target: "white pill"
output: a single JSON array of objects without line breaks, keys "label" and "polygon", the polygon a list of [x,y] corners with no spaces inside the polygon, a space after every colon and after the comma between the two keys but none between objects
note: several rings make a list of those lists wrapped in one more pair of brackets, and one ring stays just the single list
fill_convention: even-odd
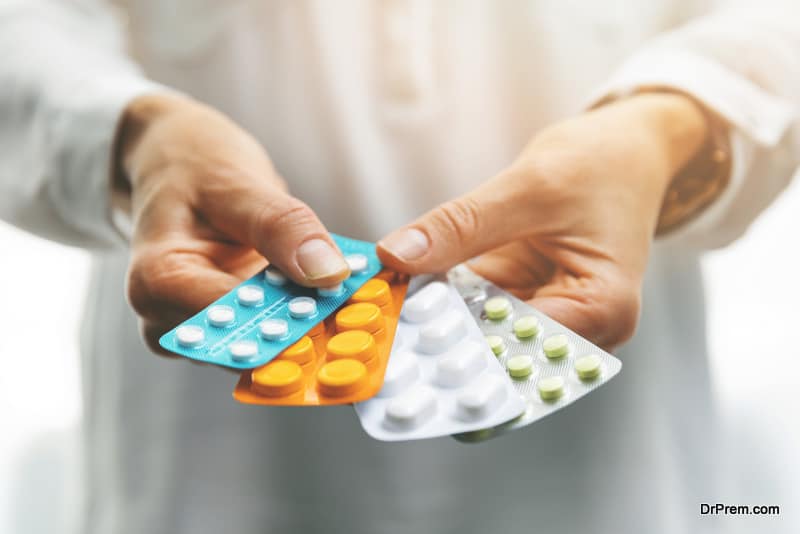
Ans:
[{"label": "white pill", "polygon": [[278,340],[284,337],[288,334],[288,322],[282,319],[267,319],[260,324],[260,331],[261,335],[264,339],[273,341]]},{"label": "white pill", "polygon": [[244,340],[232,342],[228,347],[231,359],[237,362],[244,362],[254,359],[258,354],[258,344],[254,341]]},{"label": "white pill", "polygon": [[387,404],[385,416],[388,425],[404,430],[408,430],[420,426],[432,418],[436,412],[436,396],[429,386],[418,384],[392,400]]},{"label": "white pill", "polygon": [[216,305],[209,308],[207,312],[207,319],[210,324],[215,327],[226,327],[232,325],[235,319],[235,313],[232,307],[225,305]]},{"label": "white pill", "polygon": [[436,382],[445,387],[458,387],[465,384],[484,369],[487,364],[484,348],[479,344],[473,341],[469,341],[458,346],[439,358],[436,365]]},{"label": "white pill", "polygon": [[253,285],[245,285],[237,289],[237,301],[243,306],[252,307],[261,305],[264,301],[264,292],[261,287]]},{"label": "white pill", "polygon": [[182,346],[192,348],[202,345],[205,339],[205,334],[203,328],[193,325],[183,325],[176,328],[175,335],[178,343]]},{"label": "white pill", "polygon": [[428,354],[436,354],[441,353],[448,349],[466,335],[466,327],[463,314],[457,310],[450,310],[443,315],[427,323],[420,329],[417,348],[422,352]]},{"label": "white pill", "polygon": [[297,297],[289,301],[288,305],[288,309],[291,316],[296,319],[302,319],[314,316],[317,312],[317,305],[315,300],[310,297]]},{"label": "white pill", "polygon": [[280,286],[285,285],[287,281],[287,277],[281,272],[275,268],[270,266],[265,270],[264,277],[267,283],[274,286]]},{"label": "white pill", "polygon": [[340,283],[333,286],[327,287],[323,287],[317,288],[317,294],[321,297],[334,297],[339,295],[343,293],[343,285],[344,284]]},{"label": "white pill", "polygon": [[386,369],[382,388],[378,394],[381,397],[390,397],[396,395],[417,380],[420,374],[419,365],[416,357],[411,351],[405,350],[401,350],[396,352],[393,350]]},{"label": "white pill", "polygon": [[363,254],[352,254],[345,256],[345,260],[349,267],[351,274],[360,274],[366,271],[369,265],[368,258]]},{"label": "white pill", "polygon": [[447,285],[441,282],[432,282],[420,290],[413,296],[406,301],[402,309],[402,315],[405,320],[412,323],[419,323],[431,320],[439,315],[447,308],[448,302],[448,290]]},{"label": "white pill", "polygon": [[465,420],[471,420],[482,419],[500,407],[506,398],[507,392],[504,386],[504,382],[500,377],[487,373],[480,377],[462,393],[457,397],[457,414],[460,419]]}]

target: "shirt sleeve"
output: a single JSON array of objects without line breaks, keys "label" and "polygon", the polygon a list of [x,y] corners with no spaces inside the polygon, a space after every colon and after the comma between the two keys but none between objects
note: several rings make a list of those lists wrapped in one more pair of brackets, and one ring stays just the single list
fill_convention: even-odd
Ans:
[{"label": "shirt sleeve", "polygon": [[698,248],[712,248],[726,245],[743,234],[749,225],[790,182],[800,163],[800,123],[798,112],[800,97],[800,3],[766,1],[757,7],[719,9],[657,38],[628,60],[596,94],[596,100],[628,94],[640,89],[655,87],[680,91],[691,95],[728,124],[732,169],[728,185],[718,199],[693,220],[663,239]]},{"label": "shirt sleeve", "polygon": [[123,34],[111,9],[100,0],[0,0],[0,129],[0,218],[41,236],[77,246],[101,248],[125,242],[111,218],[111,178],[112,150],[118,121],[125,106],[134,98],[143,94],[167,90],[147,80],[124,52]]}]

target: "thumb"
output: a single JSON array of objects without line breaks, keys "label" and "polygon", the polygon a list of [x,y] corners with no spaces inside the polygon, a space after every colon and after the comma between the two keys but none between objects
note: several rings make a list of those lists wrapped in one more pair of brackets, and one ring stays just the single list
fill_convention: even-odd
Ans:
[{"label": "thumb", "polygon": [[268,187],[254,187],[249,183],[246,188],[235,188],[209,195],[201,200],[201,209],[213,226],[241,242],[253,247],[268,260],[294,281],[302,285],[316,287],[330,286],[346,278],[349,274],[349,268],[336,244],[311,208],[301,201],[281,191]]},{"label": "thumb", "polygon": [[531,209],[526,200],[526,195],[518,180],[510,176],[494,178],[466,195],[445,203],[430,211],[411,224],[390,234],[378,242],[378,254],[384,265],[396,270],[413,274],[443,272],[455,265],[520,237],[529,232],[530,214]]}]

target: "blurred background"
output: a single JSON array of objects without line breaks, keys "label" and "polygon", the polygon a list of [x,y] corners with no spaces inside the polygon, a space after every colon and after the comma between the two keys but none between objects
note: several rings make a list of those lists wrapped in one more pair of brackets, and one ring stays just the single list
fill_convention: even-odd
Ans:
[{"label": "blurred background", "polygon": [[[81,406],[78,337],[89,263],[87,255],[80,251],[40,240],[0,223],[0,359],[0,531],[4,533],[24,534],[66,531],[76,518],[81,497],[78,491]],[[800,373],[800,344],[797,333],[800,323],[800,248],[794,235],[800,227],[800,181],[797,176],[792,187],[753,225],[747,235],[731,247],[708,254],[704,262],[709,310],[709,342],[719,409],[729,428],[729,437],[766,448],[771,460],[784,467],[781,480],[753,480],[752,496],[757,499],[760,488],[775,496],[775,487],[759,488],[759,484],[781,486],[781,501],[726,504],[779,504],[785,519],[797,518],[800,496],[800,456],[800,426],[797,413],[798,377]]]}]

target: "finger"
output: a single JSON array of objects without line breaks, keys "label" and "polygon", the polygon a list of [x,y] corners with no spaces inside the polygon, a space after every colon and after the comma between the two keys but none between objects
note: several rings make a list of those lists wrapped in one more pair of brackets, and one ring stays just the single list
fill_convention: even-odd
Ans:
[{"label": "finger", "polygon": [[131,305],[140,317],[151,322],[167,325],[167,329],[177,324],[206,306],[230,290],[241,282],[240,278],[221,270],[206,257],[194,251],[172,251],[161,254],[157,247],[151,247],[137,253],[132,260],[128,271],[126,292]]},{"label": "finger", "polygon": [[552,276],[554,272],[554,267],[553,263],[524,241],[518,240],[485,253],[471,260],[467,264],[469,268],[484,278],[507,290],[515,290],[515,294],[525,295],[525,299],[531,298],[536,288],[546,283]]},{"label": "finger", "polygon": [[310,207],[290,195],[257,181],[242,181],[242,184],[214,183],[205,186],[199,200],[199,209],[211,225],[244,244],[252,246],[290,278],[299,284],[315,287],[331,286],[349,276],[349,268],[336,244]]},{"label": "finger", "polygon": [[510,174],[492,180],[466,195],[443,204],[427,213],[410,225],[392,233],[378,242],[378,253],[384,264],[391,268],[409,273],[442,272],[459,263],[517,238],[529,231],[530,207],[525,200],[528,194]]},{"label": "finger", "polygon": [[608,350],[628,340],[634,333],[638,322],[640,303],[640,293],[637,285],[621,282],[605,282],[598,279],[572,279],[556,276],[554,281],[539,288],[532,299],[527,302],[538,310],[601,347]]}]

